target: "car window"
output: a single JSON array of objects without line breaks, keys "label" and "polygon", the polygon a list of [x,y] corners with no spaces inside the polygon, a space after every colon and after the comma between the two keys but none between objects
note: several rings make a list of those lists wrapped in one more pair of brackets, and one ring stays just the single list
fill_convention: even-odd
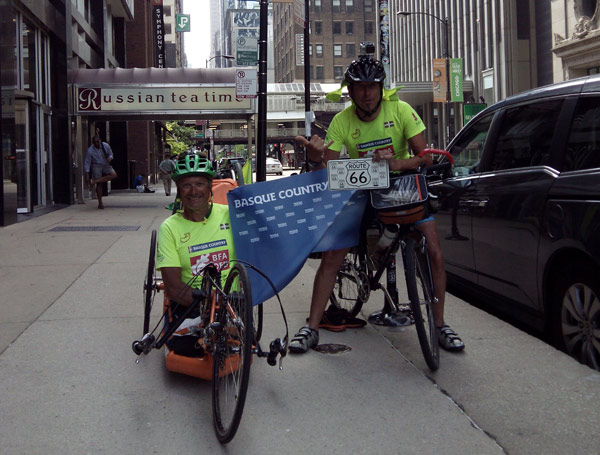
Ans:
[{"label": "car window", "polygon": [[453,169],[454,176],[467,175],[476,172],[482,155],[485,143],[494,113],[482,118],[473,124],[469,125],[468,129],[463,132],[458,140],[452,148],[451,152],[455,161]]},{"label": "car window", "polygon": [[562,100],[549,101],[530,104],[506,110],[499,133],[493,156],[492,165],[492,170],[501,170],[543,165],[547,164],[549,159],[553,136],[562,104]]},{"label": "car window", "polygon": [[600,97],[582,97],[578,102],[575,112],[573,123],[570,130],[570,135],[562,170],[567,171],[579,170],[596,168],[600,167]]}]

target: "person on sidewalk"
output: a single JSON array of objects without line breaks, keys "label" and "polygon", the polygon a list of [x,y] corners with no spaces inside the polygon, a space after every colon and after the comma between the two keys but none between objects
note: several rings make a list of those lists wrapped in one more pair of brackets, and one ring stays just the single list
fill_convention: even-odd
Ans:
[{"label": "person on sidewalk", "polygon": [[160,162],[159,167],[159,176],[163,183],[164,188],[166,196],[170,196],[172,183],[171,182],[172,178],[172,174],[175,169],[175,162],[170,158],[170,154],[167,152],[165,152],[165,158]]},{"label": "person on sidewalk", "polygon": [[[156,269],[160,269],[165,286],[165,291],[171,302],[174,317],[179,317],[192,302],[192,288],[199,288],[202,280],[193,278],[200,275],[208,264],[214,264],[221,273],[223,284],[230,270],[230,261],[235,260],[235,253],[228,206],[213,202],[212,182],[215,174],[210,161],[197,155],[187,155],[177,161],[173,175],[183,209],[168,217],[159,228]],[[195,349],[197,336],[189,335],[186,330],[177,334],[167,342],[167,347],[177,353],[190,356],[200,356],[204,354]],[[191,328],[198,314],[192,314],[183,323],[182,327]]]},{"label": "person on sidewalk", "polygon": [[96,135],[92,139],[92,145],[87,149],[84,162],[84,169],[91,194],[95,193],[98,200],[98,209],[104,209],[102,198],[103,194],[102,184],[115,179],[117,175],[111,164],[113,160],[113,153],[109,144],[101,141],[100,136]]},{"label": "person on sidewalk", "polygon": [[137,176],[136,177],[134,181],[134,186],[137,190],[139,192],[149,193],[153,193],[156,191],[151,189],[150,189],[147,183],[148,178],[146,174],[141,174]]},{"label": "person on sidewalk", "polygon": [[[420,158],[419,153],[427,146],[423,133],[425,127],[422,121],[411,106],[399,100],[388,91],[384,90],[385,71],[382,63],[368,56],[362,55],[347,67],[344,80],[353,104],[334,116],[324,140],[315,134],[310,140],[300,136],[295,139],[307,150],[307,161],[311,170],[323,169],[328,161],[338,158],[344,145],[350,157],[355,159],[372,156],[374,161],[387,160],[391,171],[403,171],[415,169],[422,164],[428,165],[432,163],[430,155]],[[324,251],[314,282],[308,324],[302,327],[292,339],[289,347],[291,352],[304,353],[318,344],[319,337],[318,330],[322,322],[326,306],[334,286],[337,273],[349,249]],[[434,314],[441,347],[450,351],[459,351],[465,348],[459,336],[444,322],[444,302],[446,286],[446,278],[441,247],[434,218],[427,215],[416,226],[426,237],[431,262],[435,291],[438,302],[434,307]],[[411,158],[409,147],[414,154]]]}]

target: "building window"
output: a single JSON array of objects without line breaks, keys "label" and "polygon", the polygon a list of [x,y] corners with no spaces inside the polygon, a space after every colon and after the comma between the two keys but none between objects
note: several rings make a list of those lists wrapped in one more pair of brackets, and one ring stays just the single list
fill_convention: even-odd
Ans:
[{"label": "building window", "polygon": [[313,54],[313,45],[311,44],[309,44],[309,56],[312,56]]},{"label": "building window", "polygon": [[334,44],[333,49],[333,53],[334,57],[342,57],[342,45],[340,44]]},{"label": "building window", "polygon": [[316,35],[321,35],[322,33],[322,22],[320,21],[315,21],[314,24],[314,31]]},{"label": "building window", "polygon": [[340,12],[341,10],[340,6],[341,0],[332,0],[332,11],[335,12]]},{"label": "building window", "polygon": [[373,21],[365,21],[364,24],[364,29],[365,35],[372,35],[374,32]]},{"label": "building window", "polygon": [[347,21],[345,22],[346,34],[349,35],[353,35],[354,31],[353,30],[353,25],[354,25],[353,21]]},{"label": "building window", "polygon": [[333,21],[333,34],[336,35],[342,34],[341,33],[341,21]]},{"label": "building window", "polygon": [[364,0],[364,12],[373,12],[373,0]]},{"label": "building window", "polygon": [[349,44],[346,44],[346,57],[353,58],[355,57],[355,44],[353,43]]},{"label": "building window", "polygon": [[352,0],[346,0],[345,4],[346,8],[346,11],[350,13],[354,12],[354,1]]},{"label": "building window", "polygon": [[334,79],[339,80],[341,80],[343,77],[343,67],[341,66],[334,66]]},{"label": "building window", "polygon": [[322,2],[321,0],[314,0],[314,11],[317,12],[321,12]]},{"label": "building window", "polygon": [[317,44],[315,45],[316,49],[316,57],[322,57],[323,55],[323,45],[321,44]]},{"label": "building window", "polygon": [[316,66],[316,80],[324,80],[324,67],[322,66]]}]

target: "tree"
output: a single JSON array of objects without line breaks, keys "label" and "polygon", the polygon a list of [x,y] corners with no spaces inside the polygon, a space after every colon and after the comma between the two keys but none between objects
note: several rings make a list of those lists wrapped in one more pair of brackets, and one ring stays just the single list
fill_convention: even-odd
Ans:
[{"label": "tree", "polygon": [[185,152],[196,145],[196,129],[192,126],[186,126],[175,121],[166,123],[169,134],[167,137],[167,143],[171,148],[171,152],[174,156]]}]

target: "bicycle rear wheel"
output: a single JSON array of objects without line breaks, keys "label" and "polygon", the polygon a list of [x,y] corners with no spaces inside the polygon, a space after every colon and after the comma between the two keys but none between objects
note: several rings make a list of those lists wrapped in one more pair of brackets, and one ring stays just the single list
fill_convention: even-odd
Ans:
[{"label": "bicycle rear wheel", "polygon": [[438,337],[433,314],[433,308],[435,297],[431,271],[426,247],[421,248],[414,239],[409,237],[406,242],[403,256],[405,273],[408,295],[422,352],[428,366],[433,372],[439,368],[439,352]]},{"label": "bicycle rear wheel", "polygon": [[156,253],[157,235],[157,231],[153,230],[151,234],[150,250],[146,276],[143,289],[144,297],[144,311],[143,334],[147,334],[149,331],[152,306],[153,306],[155,296],[158,291],[157,285],[155,261]]},{"label": "bicycle rear wheel", "polygon": [[360,254],[351,250],[346,256],[337,274],[334,288],[330,297],[330,301],[336,308],[348,310],[352,317],[356,317],[362,307],[363,303],[367,301],[369,296],[370,290],[368,278],[365,271],[366,261],[361,259]]},{"label": "bicycle rear wheel", "polygon": [[225,302],[221,303],[218,313],[218,319],[219,327],[217,331],[213,370],[213,390],[212,401],[215,432],[220,442],[226,443],[232,440],[238,428],[243,411],[248,387],[254,333],[252,319],[252,298],[249,278],[246,270],[242,264],[236,264],[230,271],[224,286]]}]

